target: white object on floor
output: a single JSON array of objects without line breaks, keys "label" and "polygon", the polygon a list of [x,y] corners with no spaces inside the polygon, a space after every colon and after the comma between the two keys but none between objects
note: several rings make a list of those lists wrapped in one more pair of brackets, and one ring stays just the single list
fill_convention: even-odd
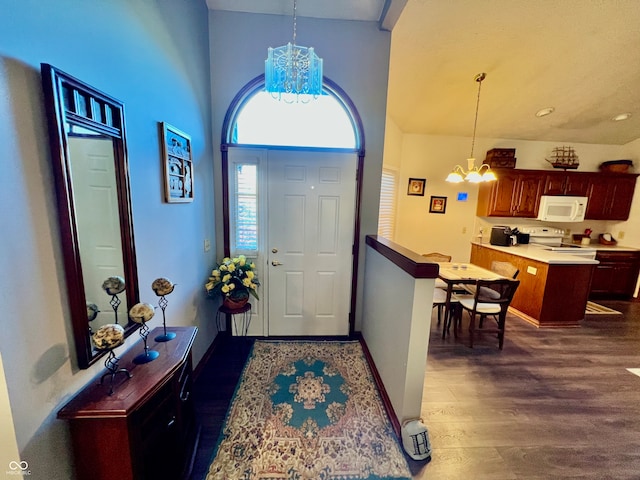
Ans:
[{"label": "white object on floor", "polygon": [[621,314],[621,312],[609,308],[594,302],[588,301],[587,304],[585,314]]},{"label": "white object on floor", "polygon": [[638,376],[640,376],[640,368],[627,368],[628,371]]}]

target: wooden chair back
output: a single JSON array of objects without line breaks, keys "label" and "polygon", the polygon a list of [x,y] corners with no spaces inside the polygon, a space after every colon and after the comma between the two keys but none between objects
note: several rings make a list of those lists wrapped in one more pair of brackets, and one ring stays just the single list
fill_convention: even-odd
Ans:
[{"label": "wooden chair back", "polygon": [[516,279],[519,273],[519,269],[514,265],[509,262],[499,261],[492,261],[490,270],[507,278]]},{"label": "wooden chair back", "polygon": [[451,262],[452,257],[451,255],[447,255],[435,252],[424,254],[422,256],[433,262],[438,263],[444,263]]},{"label": "wooden chair back", "polygon": [[500,305],[501,311],[505,312],[511,302],[520,282],[519,280],[513,280],[509,278],[504,279],[486,280],[478,280],[476,284],[476,289],[474,297],[474,308],[479,303],[487,303]]}]

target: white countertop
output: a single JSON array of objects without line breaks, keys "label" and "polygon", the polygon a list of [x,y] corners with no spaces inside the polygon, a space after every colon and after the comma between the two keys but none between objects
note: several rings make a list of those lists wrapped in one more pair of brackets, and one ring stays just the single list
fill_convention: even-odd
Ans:
[{"label": "white countertop", "polygon": [[527,258],[544,263],[553,264],[599,264],[599,261],[564,253],[560,253],[545,249],[545,247],[531,244],[522,244],[507,247],[492,245],[488,243],[471,242],[474,244],[506,253]]},{"label": "white countertop", "polygon": [[618,245],[609,246],[598,243],[591,243],[585,247],[597,249],[595,250],[599,251],[603,251],[634,252],[639,251],[640,249],[631,247],[627,247]]}]

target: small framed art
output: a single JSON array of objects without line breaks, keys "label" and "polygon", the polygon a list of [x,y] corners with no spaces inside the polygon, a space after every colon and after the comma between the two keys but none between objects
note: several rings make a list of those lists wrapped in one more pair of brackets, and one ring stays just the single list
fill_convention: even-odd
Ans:
[{"label": "small framed art", "polygon": [[446,210],[447,197],[437,196],[430,196],[430,204],[429,213],[435,213],[444,214]]},{"label": "small framed art", "polygon": [[193,188],[194,182],[193,173],[193,164],[191,152],[191,136],[164,122],[162,122],[163,163],[164,165],[165,189],[165,200],[169,203],[181,203],[192,202],[194,198],[194,193]]},{"label": "small framed art", "polygon": [[407,195],[424,196],[426,179],[413,178],[409,178]]}]

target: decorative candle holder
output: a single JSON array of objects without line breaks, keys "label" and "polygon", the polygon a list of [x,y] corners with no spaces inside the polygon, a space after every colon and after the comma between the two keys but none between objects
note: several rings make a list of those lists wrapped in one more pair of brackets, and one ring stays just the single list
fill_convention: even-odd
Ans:
[{"label": "decorative candle holder", "polygon": [[129,378],[133,377],[128,370],[124,368],[118,368],[118,364],[119,360],[114,353],[114,349],[124,343],[124,328],[117,324],[108,324],[99,328],[92,336],[96,349],[101,350],[108,350],[109,352],[104,364],[107,371],[101,378],[100,385],[104,384],[104,379],[110,376],[111,380],[110,385],[110,389],[108,395],[111,396],[114,392],[114,382],[115,376],[119,373],[124,373]]},{"label": "decorative candle holder", "polygon": [[91,326],[91,322],[96,319],[97,316],[100,311],[97,305],[93,303],[89,302],[86,302],[88,324],[89,334],[91,337],[93,334],[93,330]]},{"label": "decorative candle holder", "polygon": [[133,361],[137,364],[142,364],[150,362],[158,358],[159,352],[149,349],[147,342],[147,340],[149,329],[145,322],[149,321],[154,315],[154,308],[152,305],[144,303],[138,303],[131,308],[129,315],[132,321],[141,324],[139,331],[140,336],[144,342],[144,352],[135,357]]},{"label": "decorative candle holder", "polygon": [[142,364],[150,362],[154,360],[159,357],[159,352],[149,349],[147,342],[148,332],[149,334],[149,329],[146,324],[146,322],[142,321],[141,326],[139,330],[139,335],[143,338],[144,344],[144,352],[135,357],[133,361],[137,364]]},{"label": "decorative candle holder", "polygon": [[118,308],[122,301],[118,298],[118,294],[123,292],[125,290],[126,286],[125,282],[123,278],[118,276],[113,276],[108,278],[103,282],[102,287],[106,293],[112,296],[111,300],[109,302],[114,312],[115,324],[118,324]]},{"label": "decorative candle holder", "polygon": [[173,292],[175,286],[169,279],[161,277],[155,280],[152,284],[152,288],[156,294],[156,295],[160,297],[159,303],[163,316],[163,334],[156,336],[154,340],[157,342],[166,342],[175,338],[176,334],[173,332],[167,332],[166,323],[165,310],[168,304],[168,302],[165,296]]}]

